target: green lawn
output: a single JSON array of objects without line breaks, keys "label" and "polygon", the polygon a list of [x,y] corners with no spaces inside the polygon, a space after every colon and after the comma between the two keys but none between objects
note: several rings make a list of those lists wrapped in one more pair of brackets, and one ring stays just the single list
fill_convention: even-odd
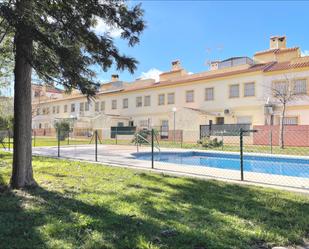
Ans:
[{"label": "green lawn", "polygon": [[188,178],[180,178],[126,169],[115,168],[99,165],[38,157],[34,157],[34,167],[35,177],[40,187],[25,191],[12,191],[5,187],[9,180],[11,159],[11,154],[0,152],[0,248],[48,248],[139,249],[161,249],[252,248],[268,248],[264,246],[300,244],[309,233],[309,196],[257,187],[244,187],[216,181],[205,181]]},{"label": "green lawn", "polygon": [[[287,147],[283,149],[282,149],[278,146],[273,146],[271,152],[271,148],[270,146],[260,145],[244,145],[243,150],[244,148],[244,152],[265,153],[281,154],[292,155],[301,155],[308,156],[309,154],[309,147]],[[177,143],[166,141],[160,141],[159,144],[161,148],[175,148],[192,149],[211,150],[226,151],[230,151],[239,152],[240,148],[239,144],[235,143],[236,144],[225,144],[225,145],[214,148],[205,148],[200,145],[196,143],[185,143],[175,142]]]},{"label": "green lawn", "polygon": [[[244,152],[267,153],[291,155],[296,155],[309,156],[309,147],[287,147],[284,149],[282,149],[278,146],[273,146],[272,152],[270,146],[258,145],[244,145]],[[159,147],[164,148],[161,150],[172,148],[194,149],[207,150],[229,151],[240,152],[239,144],[225,144],[224,146],[215,148],[205,148],[200,145],[196,143],[186,143],[166,141],[159,141]],[[58,144],[56,137],[37,137],[31,141],[34,147],[49,146],[57,146]],[[93,139],[89,138],[74,138],[66,139],[60,142],[61,146],[72,145],[82,145],[94,144],[95,142],[94,137]],[[130,145],[134,146],[134,143],[132,143],[132,140],[118,139],[103,139],[98,143],[106,144]],[[8,141],[6,138],[5,143],[8,148]],[[147,143],[141,146],[149,146]],[[11,139],[11,148],[13,147]],[[2,146],[0,143],[0,149]]]}]

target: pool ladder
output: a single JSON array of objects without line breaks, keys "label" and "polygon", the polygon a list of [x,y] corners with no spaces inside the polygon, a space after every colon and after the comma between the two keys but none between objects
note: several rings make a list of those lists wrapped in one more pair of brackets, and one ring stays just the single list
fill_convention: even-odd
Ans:
[{"label": "pool ladder", "polygon": [[[154,148],[156,148],[160,154],[161,151],[159,146],[159,142],[156,133],[155,135],[155,139],[157,144],[155,145],[154,143]],[[151,142],[144,137],[139,134],[136,134],[137,138],[140,138],[150,145],[151,145]],[[136,139],[137,151],[139,151],[139,147],[138,146],[142,144],[138,142],[138,139]]]}]

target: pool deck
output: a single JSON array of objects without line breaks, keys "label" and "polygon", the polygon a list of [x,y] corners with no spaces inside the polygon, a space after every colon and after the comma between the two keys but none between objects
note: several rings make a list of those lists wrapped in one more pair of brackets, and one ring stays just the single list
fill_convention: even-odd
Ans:
[{"label": "pool deck", "polygon": [[[244,172],[244,181],[240,181],[240,171],[201,166],[197,166],[185,165],[154,161],[154,169],[151,168],[151,161],[147,160],[140,160],[135,158],[133,154],[137,153],[137,148],[134,146],[122,145],[98,145],[98,150],[97,163],[112,166],[126,167],[144,170],[148,170],[168,174],[195,177],[209,179],[215,179],[244,184],[251,184],[295,191],[309,193],[309,178],[294,177],[252,172]],[[69,146],[62,146],[60,152],[60,157],[66,159],[86,161],[91,162],[95,162],[95,149],[94,145],[73,145]],[[52,157],[57,157],[58,152],[57,147],[33,147],[33,155],[36,155]],[[169,149],[161,149],[165,152],[190,152],[194,151],[201,152],[206,152],[202,150],[174,149],[167,148]],[[151,152],[151,147],[139,147],[139,153]],[[236,152],[224,152],[212,151],[216,153],[233,154],[240,154]],[[272,155],[253,153],[247,153],[251,155],[270,156]],[[292,158],[300,158],[300,157],[290,156],[286,156]],[[302,158],[309,159],[309,157],[301,157]]]}]

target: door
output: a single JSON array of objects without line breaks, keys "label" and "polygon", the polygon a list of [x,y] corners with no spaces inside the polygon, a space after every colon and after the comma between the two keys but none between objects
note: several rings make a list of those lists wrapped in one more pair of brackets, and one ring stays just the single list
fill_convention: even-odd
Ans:
[{"label": "door", "polygon": [[161,123],[161,139],[165,139],[168,138],[169,129],[168,120],[162,120]]}]

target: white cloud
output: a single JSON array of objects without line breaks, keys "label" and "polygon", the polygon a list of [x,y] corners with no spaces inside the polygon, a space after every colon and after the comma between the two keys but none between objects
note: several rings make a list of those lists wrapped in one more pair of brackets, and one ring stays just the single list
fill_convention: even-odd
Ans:
[{"label": "white cloud", "polygon": [[150,79],[155,79],[157,83],[159,80],[159,75],[163,72],[155,68],[152,68],[146,72],[142,72],[140,78],[143,79],[147,79],[152,78]]},{"label": "white cloud", "polygon": [[116,27],[109,26],[103,19],[99,18],[97,18],[97,24],[94,28],[93,30],[98,34],[104,35],[102,34],[107,33],[109,33],[110,36],[114,38],[117,38],[121,36],[122,30]]},{"label": "white cloud", "polygon": [[305,50],[301,52],[301,56],[309,56],[309,50]]}]

